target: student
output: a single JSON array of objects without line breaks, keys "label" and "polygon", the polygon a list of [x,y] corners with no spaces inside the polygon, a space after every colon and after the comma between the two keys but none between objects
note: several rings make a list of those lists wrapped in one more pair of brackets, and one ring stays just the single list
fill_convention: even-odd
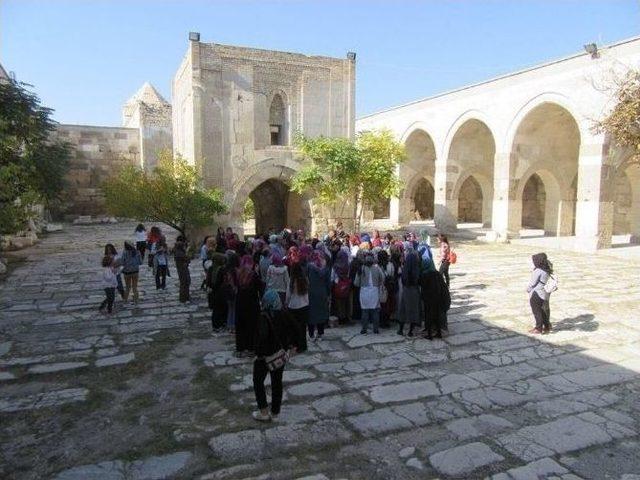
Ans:
[{"label": "student", "polygon": [[114,245],[110,243],[105,245],[104,254],[106,256],[110,256],[112,259],[114,264],[113,268],[116,275],[117,283],[117,290],[122,298],[124,299],[124,289],[122,277],[121,272],[121,267],[117,266],[120,258]]},{"label": "student", "polygon": [[545,285],[549,280],[553,271],[552,263],[548,260],[546,253],[539,253],[532,256],[533,269],[530,281],[527,288],[530,298],[530,304],[535,320],[535,327],[528,332],[534,334],[545,334],[549,333],[551,329],[549,299],[550,301],[550,293],[545,290]]},{"label": "student", "polygon": [[136,245],[136,249],[140,252],[141,260],[144,261],[145,253],[147,245],[147,234],[146,229],[142,223],[137,225],[134,234]]},{"label": "student", "polygon": [[153,267],[153,255],[151,254],[151,250],[154,244],[160,240],[162,236],[162,233],[159,227],[155,226],[152,226],[147,236],[147,248],[149,249],[148,264],[149,267]]},{"label": "student", "polygon": [[280,295],[281,304],[285,305],[286,296],[286,292],[290,281],[287,267],[284,265],[282,257],[274,253],[271,258],[271,265],[267,268],[266,288],[274,290]]},{"label": "student", "polygon": [[379,333],[380,303],[380,291],[384,284],[384,274],[376,262],[373,252],[367,251],[363,257],[363,264],[360,268],[353,284],[360,288],[360,302],[362,314],[362,325],[361,334],[366,334],[370,322],[372,323],[374,335]]},{"label": "student", "polygon": [[208,290],[208,301],[209,307],[212,311],[211,321],[213,331],[218,332],[226,326],[227,312],[227,302],[222,293],[221,287],[222,285],[222,273],[227,258],[223,254],[216,252],[210,252],[210,256],[212,264],[208,270],[206,278]]},{"label": "student", "polygon": [[177,237],[174,249],[174,259],[179,281],[179,301],[182,303],[190,302],[190,292],[189,290],[191,282],[189,267],[190,259],[187,250],[186,239],[181,235]]},{"label": "student", "polygon": [[422,270],[420,276],[420,282],[421,292],[424,309],[425,329],[423,331],[427,339],[432,340],[433,337],[438,338],[442,338],[442,331],[447,329],[446,315],[451,303],[450,295],[443,276],[436,270],[432,260],[428,255],[423,253],[422,260]]},{"label": "student", "polygon": [[101,304],[99,308],[99,312],[104,312],[105,307],[109,315],[112,313],[115,296],[115,292],[117,285],[116,275],[114,269],[114,261],[112,257],[108,255],[105,255],[102,260],[101,265],[102,265],[101,280],[105,293],[106,297]]},{"label": "student", "polygon": [[257,320],[260,313],[260,284],[258,276],[254,269],[254,264],[251,255],[244,255],[240,261],[240,265],[237,269],[237,286],[235,324],[236,356],[251,356],[255,350],[255,333]]},{"label": "student", "polygon": [[404,324],[409,322],[409,329],[408,336],[412,338],[414,326],[420,326],[422,322],[421,298],[419,286],[420,268],[420,258],[415,250],[409,246],[406,251],[404,265],[402,269],[401,281],[402,287],[399,316],[399,325],[398,334],[403,335]]},{"label": "student", "polygon": [[158,242],[154,243],[152,250],[154,257],[153,264],[155,279],[156,289],[166,289],[166,278],[169,274],[168,249],[165,238],[163,237]]},{"label": "student", "polygon": [[289,312],[295,321],[296,327],[298,351],[303,352],[307,350],[307,346],[306,333],[309,315],[309,282],[305,272],[301,264],[297,263],[292,266],[288,288],[286,294],[286,304]]},{"label": "student", "polygon": [[[278,419],[281,408],[283,389],[283,376],[288,354],[295,354],[298,347],[296,343],[295,325],[289,313],[282,310],[282,305],[279,294],[273,290],[266,290],[262,300],[262,313],[257,322],[255,346],[256,350],[256,356],[253,366],[253,386],[258,409],[251,414],[256,421],[266,422]],[[272,398],[270,410],[267,400],[264,382],[268,373],[270,375]],[[276,368],[275,362],[270,364],[266,363],[275,355],[281,353],[278,357],[285,361]]]},{"label": "student", "polygon": [[338,249],[335,256],[335,262],[332,269],[332,293],[335,309],[339,324],[344,325],[349,322],[349,300],[351,293],[351,289],[352,283],[349,274],[349,253],[343,249]]},{"label": "student", "polygon": [[124,302],[128,301],[130,293],[133,292],[133,300],[134,304],[138,304],[138,290],[139,268],[142,263],[140,255],[130,241],[124,241],[124,250],[120,258],[119,262],[122,267],[122,271],[125,282]]},{"label": "student", "polygon": [[309,337],[314,341],[322,340],[324,333],[324,329],[329,320],[329,297],[331,289],[331,269],[327,264],[326,256],[321,250],[316,249],[313,253],[307,268],[307,274],[309,281],[309,310],[308,327]]},{"label": "student", "polygon": [[438,234],[439,249],[439,253],[440,265],[439,272],[444,276],[447,287],[451,286],[450,285],[449,273],[450,259],[450,247],[449,242],[447,236],[442,234]]}]

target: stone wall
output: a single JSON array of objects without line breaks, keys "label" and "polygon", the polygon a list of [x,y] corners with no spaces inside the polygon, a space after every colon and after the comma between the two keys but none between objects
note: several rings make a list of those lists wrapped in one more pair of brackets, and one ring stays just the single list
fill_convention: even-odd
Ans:
[{"label": "stone wall", "polygon": [[135,128],[105,127],[78,125],[58,125],[57,136],[62,140],[69,142],[73,146],[69,172],[67,176],[68,186],[65,192],[67,208],[65,213],[71,216],[84,215],[101,215],[105,213],[104,197],[100,188],[102,182],[122,166],[128,164],[140,164],[140,153],[139,149],[140,141],[139,130]]}]

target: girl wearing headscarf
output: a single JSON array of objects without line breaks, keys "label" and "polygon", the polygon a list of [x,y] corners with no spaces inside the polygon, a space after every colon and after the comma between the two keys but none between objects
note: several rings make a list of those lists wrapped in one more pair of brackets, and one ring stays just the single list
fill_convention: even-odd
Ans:
[{"label": "girl wearing headscarf", "polygon": [[349,299],[351,291],[351,280],[349,276],[349,254],[344,250],[340,249],[337,252],[334,264],[333,265],[331,277],[333,298],[336,313],[340,324],[347,324],[349,321]]},{"label": "girl wearing headscarf", "polygon": [[[191,280],[189,268],[190,261],[190,257],[187,251],[186,239],[182,236],[179,235],[174,246],[174,259],[179,281],[179,300],[182,304],[190,301],[190,288]],[[153,255],[149,255],[150,259]]]},{"label": "girl wearing headscarf", "polygon": [[[324,328],[329,319],[329,299],[331,284],[330,280],[331,270],[327,263],[327,259],[324,253],[317,250],[312,253],[311,260],[308,265],[309,293],[309,316],[308,323],[309,337],[315,341],[321,340],[324,333]],[[317,336],[315,334],[317,328]]]},{"label": "girl wearing headscarf", "polygon": [[250,356],[254,350],[254,339],[257,319],[260,311],[260,289],[259,280],[254,268],[254,264],[251,255],[245,255],[241,258],[240,265],[237,270],[237,283],[236,308],[235,323],[236,355],[241,356]]},{"label": "girl wearing headscarf", "polygon": [[550,294],[545,289],[545,285],[549,280],[553,271],[553,267],[546,254],[547,253],[539,253],[532,256],[533,269],[530,281],[527,287],[527,291],[530,297],[530,304],[535,320],[536,325],[529,333],[536,334],[549,333],[551,329],[550,316],[550,308],[549,304]]},{"label": "girl wearing headscarf", "polygon": [[420,282],[422,297],[424,308],[425,328],[424,333],[430,341],[433,337],[442,338],[441,330],[447,328],[446,321],[447,312],[450,306],[450,296],[448,288],[442,275],[436,270],[432,260],[428,255],[423,254],[422,259],[422,269],[420,277]]},{"label": "girl wearing headscarf", "polygon": [[408,248],[406,254],[401,277],[402,289],[399,314],[399,325],[398,334],[403,335],[404,324],[409,322],[409,328],[408,337],[413,336],[413,330],[415,326],[419,326],[422,322],[421,299],[419,288],[420,264],[420,259],[416,251],[412,248]]},{"label": "girl wearing headscarf", "polygon": [[289,283],[289,273],[286,265],[284,265],[282,257],[274,253],[271,258],[271,264],[267,269],[266,288],[274,290],[280,295],[281,303],[285,305],[286,293]]},{"label": "girl wearing headscarf", "polygon": [[447,236],[440,234],[438,235],[439,249],[439,253],[440,265],[439,272],[444,276],[446,283],[449,288],[450,284],[449,274],[450,260],[450,245]]},{"label": "girl wearing headscarf", "polygon": [[371,243],[373,247],[382,247],[382,238],[381,238],[379,230],[375,229],[373,233],[373,238],[371,239]]},{"label": "girl wearing headscarf", "polygon": [[384,274],[377,264],[373,252],[365,252],[363,262],[353,284],[360,287],[360,303],[362,311],[362,325],[361,334],[366,334],[370,322],[372,323],[374,335],[379,333],[380,297],[380,290],[384,283]]},{"label": "girl wearing headscarf", "polygon": [[221,292],[222,278],[221,272],[224,270],[226,259],[223,254],[216,252],[210,252],[211,265],[207,271],[206,282],[208,290],[208,301],[209,307],[212,311],[211,321],[213,331],[216,332],[223,328],[226,322],[227,314],[227,302]]},{"label": "girl wearing headscarf", "polygon": [[381,304],[381,321],[380,323],[382,328],[389,328],[392,314],[395,310],[397,305],[398,281],[398,275],[394,263],[390,259],[389,255],[384,249],[377,252],[378,265],[384,274],[384,284],[387,291],[387,298],[385,302]]},{"label": "girl wearing headscarf", "polygon": [[124,302],[127,302],[129,297],[130,292],[133,292],[133,300],[134,304],[138,304],[138,290],[139,268],[142,263],[139,251],[135,249],[132,243],[125,241],[124,244],[124,249],[122,254],[117,261],[116,266],[122,266],[122,273],[124,277],[126,287],[123,298]]},{"label": "girl wearing headscarf", "polygon": [[[253,366],[253,386],[258,409],[251,414],[256,421],[266,422],[277,419],[281,409],[283,389],[282,383],[283,375],[286,364],[274,370],[269,370],[265,358],[274,354],[281,349],[287,350],[294,355],[298,348],[295,325],[290,315],[282,309],[282,305],[279,294],[273,290],[266,290],[262,300],[262,313],[258,319],[255,332],[255,351],[256,355]],[[264,384],[267,374],[271,377],[271,406],[270,411]]]},{"label": "girl wearing headscarf", "polygon": [[307,345],[306,334],[309,316],[309,282],[305,271],[301,263],[294,263],[290,270],[290,279],[286,294],[286,305],[296,324],[297,340],[298,350],[302,352],[307,350]]},{"label": "girl wearing headscarf", "polygon": [[287,254],[285,260],[285,265],[290,268],[293,264],[298,263],[300,260],[300,255],[298,247],[294,246],[293,246],[288,249]]},{"label": "girl wearing headscarf", "polygon": [[238,288],[237,273],[237,269],[239,266],[239,259],[234,250],[228,250],[225,254],[226,260],[225,265],[222,270],[220,275],[222,276],[220,290],[221,288],[221,293],[227,303],[227,315],[226,324],[227,328],[230,333],[235,333],[235,329],[236,321],[235,317],[236,313],[236,299]]}]

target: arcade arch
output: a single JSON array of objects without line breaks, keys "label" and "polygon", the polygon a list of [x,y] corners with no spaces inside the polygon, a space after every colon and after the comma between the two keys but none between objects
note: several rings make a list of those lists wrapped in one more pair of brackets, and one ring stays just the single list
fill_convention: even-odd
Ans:
[{"label": "arcade arch", "polygon": [[434,213],[434,185],[436,152],[434,143],[431,136],[425,131],[421,129],[414,129],[405,140],[405,148],[408,159],[400,166],[399,173],[400,179],[407,185],[401,196],[401,209],[402,221],[407,222],[414,219],[419,220],[433,219]]}]

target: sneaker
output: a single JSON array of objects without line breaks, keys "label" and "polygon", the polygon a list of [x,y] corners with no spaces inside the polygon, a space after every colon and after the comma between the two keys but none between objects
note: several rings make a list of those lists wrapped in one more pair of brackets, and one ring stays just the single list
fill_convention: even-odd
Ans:
[{"label": "sneaker", "polygon": [[323,340],[323,336],[322,335],[318,335],[316,338],[316,342],[319,342]]},{"label": "sneaker", "polygon": [[254,420],[261,422],[267,422],[271,421],[272,417],[268,414],[264,414],[260,411],[258,410],[251,413]]},{"label": "sneaker", "polygon": [[379,330],[378,329],[374,329],[373,332],[375,334],[379,334]]},{"label": "sneaker", "polygon": [[542,334],[542,331],[536,328],[530,329],[528,333],[536,335]]},{"label": "sneaker", "polygon": [[360,334],[367,334],[367,330],[365,329],[361,329]]},{"label": "sneaker", "polygon": [[272,422],[278,422],[280,417],[279,414],[277,414],[271,413],[270,417]]}]

